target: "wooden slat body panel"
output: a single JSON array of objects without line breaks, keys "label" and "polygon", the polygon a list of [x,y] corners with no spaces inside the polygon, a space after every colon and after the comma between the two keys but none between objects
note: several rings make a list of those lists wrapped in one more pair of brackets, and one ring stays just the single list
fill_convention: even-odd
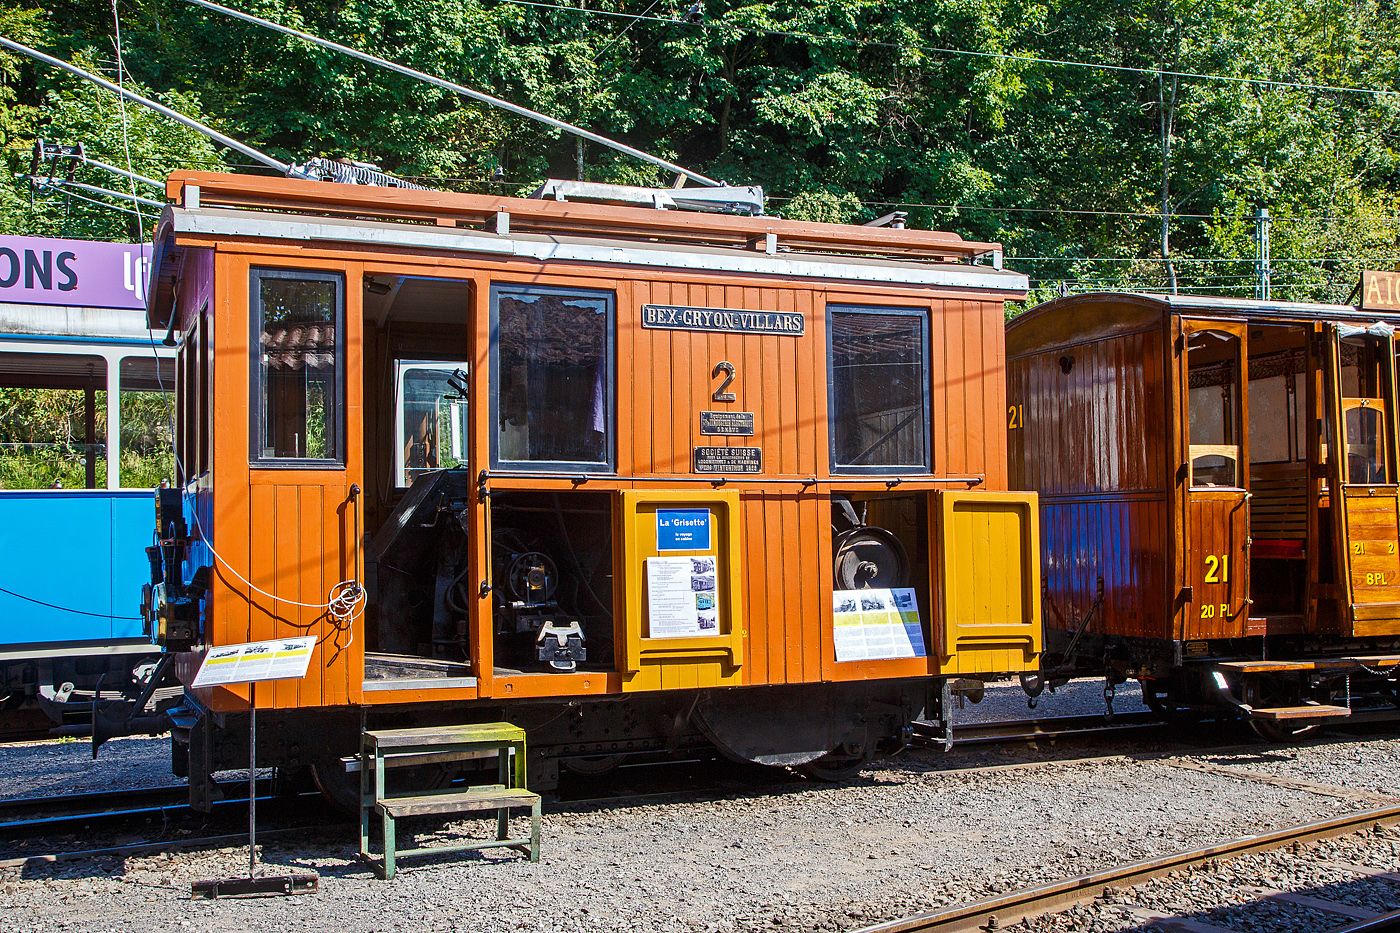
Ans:
[{"label": "wooden slat body panel", "polygon": [[[351,482],[364,482],[361,461],[361,382],[352,376],[346,380],[346,468],[330,470],[252,469],[248,464],[250,376],[249,274],[254,266],[343,272],[346,276],[346,374],[360,372],[361,295],[358,265],[299,256],[254,258],[220,250],[216,257],[212,310],[215,353],[212,500],[214,516],[213,544],[218,552],[211,595],[210,637],[215,645],[310,634],[320,636],[308,673],[301,681],[277,681],[259,693],[259,707],[342,705],[359,700],[363,673],[363,622],[358,622],[354,637],[347,626],[332,624],[324,610],[295,604],[325,604],[331,584],[354,576],[353,511],[347,500]],[[246,706],[247,687],[199,690],[200,700],[220,709]]]},{"label": "wooden slat body panel", "polygon": [[1245,635],[1247,625],[1246,582],[1246,543],[1248,536],[1248,511],[1243,491],[1207,491],[1191,490],[1188,508],[1190,550],[1186,555],[1185,569],[1193,597],[1183,607],[1186,639],[1235,638]]},{"label": "wooden slat body panel", "polygon": [[1104,580],[1104,601],[1093,629],[1115,635],[1148,638],[1168,637],[1170,614],[1162,598],[1150,598],[1167,590],[1167,568],[1162,558],[1165,533],[1170,521],[1165,496],[1152,495],[1141,497],[1056,497],[1050,504],[1041,498],[1041,558],[1046,597],[1044,619],[1047,627],[1073,631],[1098,597],[1098,579]]},{"label": "wooden slat body panel", "polygon": [[[1098,597],[1098,582],[1103,579],[1104,602],[1094,631],[1110,635],[1157,638],[1169,635],[1167,560],[1171,530],[1165,335],[1159,314],[1155,321],[1137,319],[1137,329],[1126,333],[1116,326],[1094,340],[1080,340],[1075,329],[1081,322],[1063,321],[1060,331],[1038,334],[1047,348],[1011,358],[1007,367],[1008,395],[1008,444],[1011,487],[1040,492],[1042,556],[1045,588],[1044,625],[1073,631]],[[1037,332],[1050,325],[1041,320]]]},{"label": "wooden slat body panel", "polygon": [[1352,601],[1353,634],[1360,634],[1359,627],[1368,635],[1400,634],[1400,552],[1400,519],[1397,515],[1397,499],[1395,486],[1347,487],[1343,496],[1347,539],[1344,543]]}]

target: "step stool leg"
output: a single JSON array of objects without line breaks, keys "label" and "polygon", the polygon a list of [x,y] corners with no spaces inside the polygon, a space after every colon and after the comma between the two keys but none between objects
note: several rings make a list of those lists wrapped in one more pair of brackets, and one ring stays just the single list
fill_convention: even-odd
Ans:
[{"label": "step stool leg", "polygon": [[497,840],[504,840],[508,838],[510,813],[509,808],[501,808],[497,810]]},{"label": "step stool leg", "polygon": [[366,799],[370,791],[369,784],[369,757],[362,741],[360,756],[359,792],[360,816],[360,855],[366,858],[370,857],[369,834],[369,827],[371,806],[366,804]]},{"label": "step stool leg", "polygon": [[530,862],[539,862],[539,853],[541,833],[541,800],[537,797],[531,808],[531,829]]},{"label": "step stool leg", "polygon": [[384,869],[383,876],[385,880],[392,879],[395,873],[396,823],[395,818],[385,813],[382,820],[383,824],[384,844]]}]

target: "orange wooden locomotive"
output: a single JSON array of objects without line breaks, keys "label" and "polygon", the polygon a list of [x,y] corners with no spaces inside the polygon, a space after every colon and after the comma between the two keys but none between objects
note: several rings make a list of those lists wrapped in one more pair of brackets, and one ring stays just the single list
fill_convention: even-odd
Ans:
[{"label": "orange wooden locomotive", "polygon": [[1400,529],[1397,520],[1396,360],[1394,336],[1381,308],[1156,295],[1088,294],[1044,303],[1007,324],[1012,486],[1041,493],[1045,584],[1046,664],[1053,677],[1094,670],[1117,680],[1141,677],[1147,702],[1164,714],[1232,709],[1269,737],[1395,705],[1395,669],[1400,660]]},{"label": "orange wooden locomotive", "polygon": [[[1037,669],[1040,638],[1036,497],[1006,491],[1003,303],[1024,296],[1025,277],[1000,269],[1000,248],[948,234],[562,200],[638,191],[554,184],[551,197],[520,199],[183,172],[169,179],[150,318],[180,337],[179,486],[161,505],[164,566],[149,614],[187,683],[209,647],[305,634],[319,638],[310,675],[260,692],[260,760],[314,767],[323,787],[346,785],[342,759],[357,752],[362,727],[510,719],[530,731],[533,783],[549,787],[563,764],[593,771],[625,757],[713,746],[734,757],[835,775],[859,768],[878,747],[902,744],[916,716],[938,718],[948,677]],[[246,688],[195,689],[177,721],[177,764],[187,757],[194,802],[207,800],[208,775],[246,760]]]}]

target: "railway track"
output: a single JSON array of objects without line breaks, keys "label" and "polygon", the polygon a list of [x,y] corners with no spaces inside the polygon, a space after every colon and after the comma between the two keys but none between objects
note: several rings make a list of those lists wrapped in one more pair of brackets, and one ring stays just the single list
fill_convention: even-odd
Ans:
[{"label": "railway track", "polygon": [[187,806],[188,788],[177,786],[151,787],[78,794],[0,799],[0,839],[13,832],[36,830],[44,827],[61,828],[72,821],[97,820],[147,814],[173,807]]},{"label": "railway track", "polygon": [[[1181,871],[1224,860],[1400,823],[1400,805],[1359,811],[1331,819],[1309,823],[1091,873],[958,906],[946,908],[864,928],[857,933],[966,933],[999,930],[1107,896],[1123,899],[1126,889]],[[1261,889],[1257,893],[1261,901],[1292,904],[1346,919],[1330,929],[1329,933],[1400,930],[1400,912],[1384,913],[1295,892]],[[1189,916],[1174,916],[1133,905],[1128,891],[1124,927],[1155,928],[1182,933],[1238,933],[1227,927],[1207,923]],[[1343,864],[1335,867],[1353,870],[1357,880],[1375,879],[1400,882],[1400,876],[1364,866]]]},{"label": "railway track", "polygon": [[[131,855],[179,849],[233,845],[246,840],[247,797],[237,795],[237,786],[229,786],[230,797],[216,802],[210,814],[191,810],[186,801],[188,788],[175,786],[72,795],[0,800],[0,868],[21,867],[28,864],[115,855]],[[302,833],[344,822],[316,792],[277,794],[271,780],[263,779],[258,786],[259,814],[280,828],[259,831],[259,838]],[[70,848],[76,840],[97,838],[112,844],[82,848]]]},{"label": "railway track", "polygon": [[[1111,721],[1100,715],[1048,717],[1036,719],[981,722],[954,725],[952,731],[952,747],[1003,742],[1025,741],[1047,738],[1123,733],[1165,729],[1169,726],[1150,711],[1117,714]],[[941,744],[935,728],[931,723],[915,722],[915,738],[922,744],[932,745]]]}]

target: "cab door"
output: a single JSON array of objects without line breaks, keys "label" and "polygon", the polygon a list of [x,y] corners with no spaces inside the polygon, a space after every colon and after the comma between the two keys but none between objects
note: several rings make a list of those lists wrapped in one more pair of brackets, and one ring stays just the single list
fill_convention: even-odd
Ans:
[{"label": "cab door", "polygon": [[1329,446],[1337,455],[1328,457],[1329,483],[1339,491],[1333,510],[1341,580],[1347,608],[1341,620],[1344,636],[1400,635],[1400,488],[1397,484],[1395,345],[1393,334],[1384,326],[1365,329],[1331,325],[1328,336],[1328,404],[1331,412]]},{"label": "cab door", "polygon": [[1244,324],[1209,321],[1182,321],[1186,361],[1182,389],[1182,410],[1186,412],[1186,470],[1184,577],[1189,594],[1182,636],[1187,639],[1243,637],[1247,626],[1249,599],[1249,500],[1247,380],[1247,344]]}]

